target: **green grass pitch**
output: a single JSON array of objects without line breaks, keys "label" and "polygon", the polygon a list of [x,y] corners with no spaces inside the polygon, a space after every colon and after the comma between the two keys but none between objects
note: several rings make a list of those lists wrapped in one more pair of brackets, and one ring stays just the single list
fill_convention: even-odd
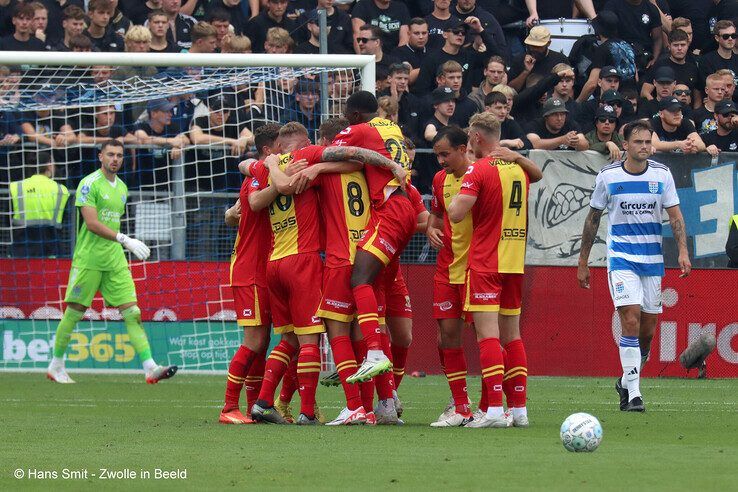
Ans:
[{"label": "green grass pitch", "polygon": [[[143,376],[74,374],[78,385],[56,385],[44,380],[42,374],[0,373],[2,440],[0,447],[0,490],[102,490],[272,490],[507,490],[736,490],[738,444],[738,380],[706,380],[648,379],[641,383],[648,411],[644,414],[620,413],[612,379],[531,377],[529,391],[530,429],[433,429],[427,426],[442,410],[450,395],[443,377],[405,378],[399,392],[405,404],[405,426],[339,428],[253,425],[229,426],[217,424],[225,377],[181,375],[152,387],[143,383]],[[566,416],[577,411],[591,412],[601,420],[605,436],[599,449],[593,454],[566,452],[559,441],[559,426]],[[318,398],[327,416],[334,417],[341,406],[342,391],[320,387]],[[16,470],[56,471],[60,478],[49,480],[13,478]],[[138,478],[100,480],[99,469],[136,471]],[[154,469],[186,470],[186,479],[153,480]],[[62,479],[63,469],[88,471],[88,479]],[[470,394],[478,395],[479,378],[470,379]],[[140,479],[140,470],[151,471],[152,479]]]}]

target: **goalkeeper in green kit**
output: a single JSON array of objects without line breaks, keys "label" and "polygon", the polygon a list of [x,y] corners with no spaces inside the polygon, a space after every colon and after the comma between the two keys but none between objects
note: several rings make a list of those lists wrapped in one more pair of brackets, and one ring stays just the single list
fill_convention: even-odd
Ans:
[{"label": "goalkeeper in green kit", "polygon": [[161,380],[171,378],[177,371],[177,366],[160,366],[153,360],[149,343],[141,322],[141,312],[137,305],[135,287],[123,248],[129,251],[140,260],[146,260],[150,254],[149,248],[142,242],[120,233],[120,220],[125,211],[127,196],[127,186],[116,176],[123,164],[123,144],[117,140],[109,140],[103,143],[99,156],[101,168],[83,179],[77,190],[75,205],[78,209],[77,228],[78,234],[65,299],[66,309],[56,331],[53,357],[46,374],[50,380],[60,383],[74,383],[65,370],[64,355],[76,323],[83,318],[97,291],[101,292],[107,305],[117,307],[123,319],[132,344],[142,362],[147,384],[154,384]]}]

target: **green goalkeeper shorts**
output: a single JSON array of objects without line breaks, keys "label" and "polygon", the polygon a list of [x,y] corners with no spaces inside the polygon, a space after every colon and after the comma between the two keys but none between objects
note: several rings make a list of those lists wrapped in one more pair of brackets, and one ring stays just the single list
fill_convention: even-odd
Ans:
[{"label": "green goalkeeper shorts", "polygon": [[113,271],[102,271],[71,267],[65,298],[65,303],[76,303],[86,307],[90,306],[94,297],[99,289],[107,306],[117,307],[129,303],[137,301],[134,283],[129,269],[125,268]]}]

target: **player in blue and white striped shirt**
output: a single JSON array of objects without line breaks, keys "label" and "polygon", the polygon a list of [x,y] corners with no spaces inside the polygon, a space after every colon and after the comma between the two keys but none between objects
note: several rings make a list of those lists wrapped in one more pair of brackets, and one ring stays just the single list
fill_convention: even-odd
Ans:
[{"label": "player in blue and white striped shirt", "polygon": [[578,281],[583,288],[589,288],[590,277],[588,259],[603,211],[607,209],[609,217],[607,241],[608,261],[608,280],[611,296],[619,314],[622,330],[620,342],[620,357],[623,374],[615,384],[619,394],[621,411],[645,411],[639,384],[640,372],[647,359],[658,316],[662,312],[661,280],[664,275],[662,247],[662,213],[666,210],[679,251],[678,261],[683,277],[689,274],[691,267],[686,244],[686,233],[673,178],[668,167],[650,160],[652,131],[647,122],[637,121],[624,127],[624,147],[627,158],[604,167],[597,176],[590,204],[591,208],[584,225],[578,271]]}]

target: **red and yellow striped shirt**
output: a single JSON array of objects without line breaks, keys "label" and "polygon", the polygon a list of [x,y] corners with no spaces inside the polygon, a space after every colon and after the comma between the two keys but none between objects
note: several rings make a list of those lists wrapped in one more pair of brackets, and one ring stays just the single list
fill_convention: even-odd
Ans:
[{"label": "red and yellow striped shirt", "polygon": [[[296,254],[317,252],[321,250],[321,223],[318,212],[318,199],[316,190],[312,187],[298,195],[279,195],[268,208],[269,220],[271,224],[272,238],[272,246],[269,260],[273,261]],[[279,166],[283,171],[291,160],[306,159],[311,165],[320,161],[324,147],[311,145],[287,154],[281,154]],[[250,172],[257,180],[258,189],[265,189],[270,182],[268,168],[262,163],[255,163],[250,166]]]},{"label": "red and yellow striped shirt", "polygon": [[459,193],[478,197],[471,212],[474,227],[469,254],[469,269],[483,273],[523,273],[527,232],[527,207],[529,183],[528,176],[518,164],[485,157],[477,161],[466,171]]},{"label": "red and yellow striped shirt", "polygon": [[435,174],[433,181],[433,190],[432,211],[434,215],[443,217],[443,247],[439,252],[437,258],[437,266],[434,281],[451,284],[461,284],[465,282],[469,250],[472,237],[472,228],[473,220],[471,214],[467,214],[460,223],[453,223],[449,220],[447,209],[454,197],[459,193],[464,176],[458,178],[442,170]]}]

